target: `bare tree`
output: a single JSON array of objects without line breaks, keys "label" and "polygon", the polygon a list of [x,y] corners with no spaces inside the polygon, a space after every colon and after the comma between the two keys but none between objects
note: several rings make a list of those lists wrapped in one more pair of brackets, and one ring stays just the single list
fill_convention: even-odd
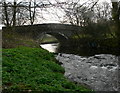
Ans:
[{"label": "bare tree", "polygon": [[[37,0],[29,0],[29,2],[17,2],[14,0],[14,2],[5,2],[7,1],[2,2],[3,12],[2,11],[4,25],[9,26],[14,26],[18,25],[29,24],[33,25],[36,20],[38,16],[40,16],[39,13],[43,13],[39,11],[41,10],[42,11],[45,11],[45,8],[49,13],[49,9],[47,10],[47,8],[59,6],[60,5],[64,3],[59,3],[53,4],[48,0],[45,2],[41,0],[38,2],[35,1]],[[40,17],[42,18],[44,19],[44,17]]]},{"label": "bare tree", "polygon": [[17,10],[16,12],[17,5],[16,0],[14,0],[13,9],[13,26],[16,26],[16,14]]},{"label": "bare tree", "polygon": [[104,2],[100,4],[96,4],[94,8],[93,7],[94,14],[94,18],[93,22],[97,22],[98,23],[103,22],[107,22],[110,18],[111,20],[111,8],[110,3],[106,2]]},{"label": "bare tree", "polygon": [[[64,22],[71,23],[73,25],[84,26],[88,24],[88,22],[90,22],[93,16],[92,13],[93,15],[93,11],[92,10],[97,3],[99,1],[95,2],[89,2],[89,7],[88,5],[88,1],[83,3],[82,5],[80,1],[81,0],[74,0],[76,1],[71,0],[67,0],[69,1],[65,0],[67,1],[63,4],[65,5],[60,5],[57,7],[61,7],[62,11],[63,9],[65,14],[64,19],[62,23],[66,23]],[[57,0],[55,1],[58,3],[61,3]]]},{"label": "bare tree", "polygon": [[[0,7],[0,24],[2,24],[2,7]],[[0,2],[0,6],[2,6],[2,2]]]},{"label": "bare tree", "polygon": [[18,10],[17,6],[18,6],[17,2],[14,0],[13,4],[12,2],[8,2],[4,1],[2,4],[3,9],[2,7],[2,13],[4,25],[8,26],[6,27],[12,26],[16,26],[17,24],[16,25],[17,20],[16,19],[18,11],[16,10]]},{"label": "bare tree", "polygon": [[3,7],[3,14],[5,14],[1,16],[3,16],[4,23],[8,28],[10,26],[8,14],[8,7],[6,2],[4,0],[3,5],[4,9]]},{"label": "bare tree", "polygon": [[36,0],[31,0],[28,2],[17,2],[14,0],[14,2],[5,2],[7,1],[2,2],[2,8],[3,6],[2,11],[2,13],[4,24],[5,25],[8,27],[11,26],[22,25],[26,23],[26,24],[30,23],[31,25],[35,23],[34,22],[36,17],[36,12],[37,14],[36,8],[43,8],[43,6],[36,3]]},{"label": "bare tree", "polygon": [[30,7],[32,7],[31,3],[32,5],[32,0],[30,0],[29,3],[29,13],[30,17],[29,21],[30,19],[30,24],[33,25],[35,19],[36,9],[36,5],[35,7],[36,3],[36,0],[33,1],[33,9]]}]

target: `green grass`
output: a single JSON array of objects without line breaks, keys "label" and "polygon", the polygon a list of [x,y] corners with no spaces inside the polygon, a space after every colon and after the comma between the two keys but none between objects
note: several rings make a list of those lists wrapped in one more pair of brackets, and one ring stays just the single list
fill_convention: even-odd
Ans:
[{"label": "green grass", "polygon": [[3,54],[2,52],[3,57],[2,62],[2,71],[3,69],[2,76],[2,86],[4,91],[17,91],[16,93],[19,91],[39,91],[39,93],[67,93],[65,92],[74,93],[79,93],[82,91],[86,91],[90,92],[91,90],[87,88],[69,81],[69,80],[66,79],[63,74],[64,73],[64,69],[59,65],[57,64],[55,58],[54,60],[54,55],[45,50],[38,48],[20,47],[16,48],[8,49],[3,49]]}]

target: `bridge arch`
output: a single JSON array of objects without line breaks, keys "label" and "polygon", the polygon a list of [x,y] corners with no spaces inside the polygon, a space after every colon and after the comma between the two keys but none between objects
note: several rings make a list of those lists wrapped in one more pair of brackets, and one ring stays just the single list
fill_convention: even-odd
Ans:
[{"label": "bridge arch", "polygon": [[38,24],[30,25],[18,26],[7,28],[6,27],[2,28],[4,32],[8,30],[6,29],[11,29],[11,30],[16,32],[17,33],[22,36],[28,37],[34,40],[37,40],[34,42],[38,42],[38,39],[41,39],[43,35],[43,34],[47,33],[45,34],[49,34],[53,36],[60,41],[61,44],[66,47],[66,45],[69,46],[67,45],[74,43],[70,41],[72,40],[71,37],[72,37],[77,33],[79,33],[80,34],[82,30],[82,29],[81,27],[67,24],[50,23],[49,23],[47,24]]},{"label": "bridge arch", "polygon": [[37,40],[38,38],[40,42],[43,38],[45,34],[48,34],[55,37],[59,42],[61,45],[67,45],[69,41],[69,37],[68,37],[62,33],[58,32],[54,32],[46,31],[47,32],[39,33],[41,34],[37,36]]}]

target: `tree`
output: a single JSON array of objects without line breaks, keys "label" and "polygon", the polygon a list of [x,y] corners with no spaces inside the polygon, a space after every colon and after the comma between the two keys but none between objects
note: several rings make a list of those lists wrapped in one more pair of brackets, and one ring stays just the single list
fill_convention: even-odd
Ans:
[{"label": "tree", "polygon": [[3,5],[4,9],[3,7],[3,14],[5,14],[1,16],[3,16],[4,24],[4,26],[5,24],[8,28],[10,25],[9,19],[10,20],[8,16],[9,15],[8,10],[7,4],[4,0]]},{"label": "tree", "polygon": [[115,24],[114,25],[116,29],[116,31],[115,29],[116,33],[118,41],[118,45],[120,48],[120,1],[118,2],[113,2],[113,0],[110,1],[112,1],[112,5],[113,9],[112,7],[112,13],[113,21]]},{"label": "tree", "polygon": [[2,4],[2,8],[3,6],[2,10],[3,8],[2,13],[4,25],[8,27],[13,26],[19,25],[17,23],[17,16],[19,13],[20,12],[18,6],[19,6],[19,2],[17,5],[17,2],[14,0],[13,4],[12,2],[8,2],[4,1]]},{"label": "tree", "polygon": [[31,0],[28,2],[18,2],[14,0],[14,2],[9,2],[3,1],[2,4],[3,9],[2,7],[2,13],[4,25],[8,27],[11,26],[22,25],[26,23],[27,24],[32,24],[30,25],[34,24],[34,23],[36,16],[36,12],[37,14],[36,8],[43,8],[43,5],[39,4],[36,3],[36,0]]},{"label": "tree", "polygon": [[35,19],[36,9],[36,5],[35,7],[36,3],[36,0],[33,1],[33,9],[31,8],[32,6],[32,0],[30,0],[29,3],[29,12],[30,18],[29,16],[30,24],[33,25]]},{"label": "tree", "polygon": [[[47,1],[45,2],[42,0],[36,2],[36,0],[29,0],[29,2],[18,2],[14,0],[13,4],[12,2],[7,2],[4,0],[2,3],[3,11],[2,13],[3,17],[3,21],[5,26],[17,26],[27,24],[33,25],[37,18],[38,17],[40,16],[39,13],[42,14],[42,10],[43,12],[46,8],[46,12],[47,10],[49,13],[49,9],[48,11],[47,8],[54,7],[55,7],[64,3],[60,3],[52,4],[49,0],[45,0]],[[41,19],[42,17],[44,21],[44,19],[42,16]],[[40,11],[41,9],[41,13]]]},{"label": "tree", "polygon": [[[81,4],[80,0],[74,0],[76,1],[70,0],[72,1],[68,0],[69,1],[66,0],[66,4],[65,2],[64,5],[58,6],[61,7],[62,11],[63,9],[65,14],[64,19],[62,23],[69,23],[73,25],[84,26],[88,25],[89,21],[90,23],[93,18],[93,11],[92,10],[96,4],[97,4],[98,0],[95,2],[90,2],[92,1],[89,2],[89,1],[85,2],[86,3]],[[58,4],[59,3],[61,2],[56,0]],[[91,4],[89,4],[89,5],[88,7],[88,2]]]},{"label": "tree", "polygon": [[[2,7],[0,7],[0,24],[2,24]],[[0,6],[2,6],[2,2],[0,2]]]}]

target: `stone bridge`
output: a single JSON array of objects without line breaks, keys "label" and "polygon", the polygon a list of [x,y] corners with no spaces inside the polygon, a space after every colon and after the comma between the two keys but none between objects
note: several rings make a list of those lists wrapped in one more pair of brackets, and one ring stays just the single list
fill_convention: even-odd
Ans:
[{"label": "stone bridge", "polygon": [[[57,39],[58,39],[59,42],[63,45],[69,45],[67,44],[71,42],[70,41],[73,35],[74,35],[79,32],[81,32],[80,30],[82,29],[78,26],[71,25],[67,24],[62,24],[51,23],[47,24],[38,24],[32,25],[16,26],[11,29],[18,33],[24,36],[27,35],[31,36],[33,39],[37,40],[41,40],[41,39],[44,35],[45,34],[49,34],[53,36]],[[6,28],[3,28],[3,32],[5,29]]]}]

